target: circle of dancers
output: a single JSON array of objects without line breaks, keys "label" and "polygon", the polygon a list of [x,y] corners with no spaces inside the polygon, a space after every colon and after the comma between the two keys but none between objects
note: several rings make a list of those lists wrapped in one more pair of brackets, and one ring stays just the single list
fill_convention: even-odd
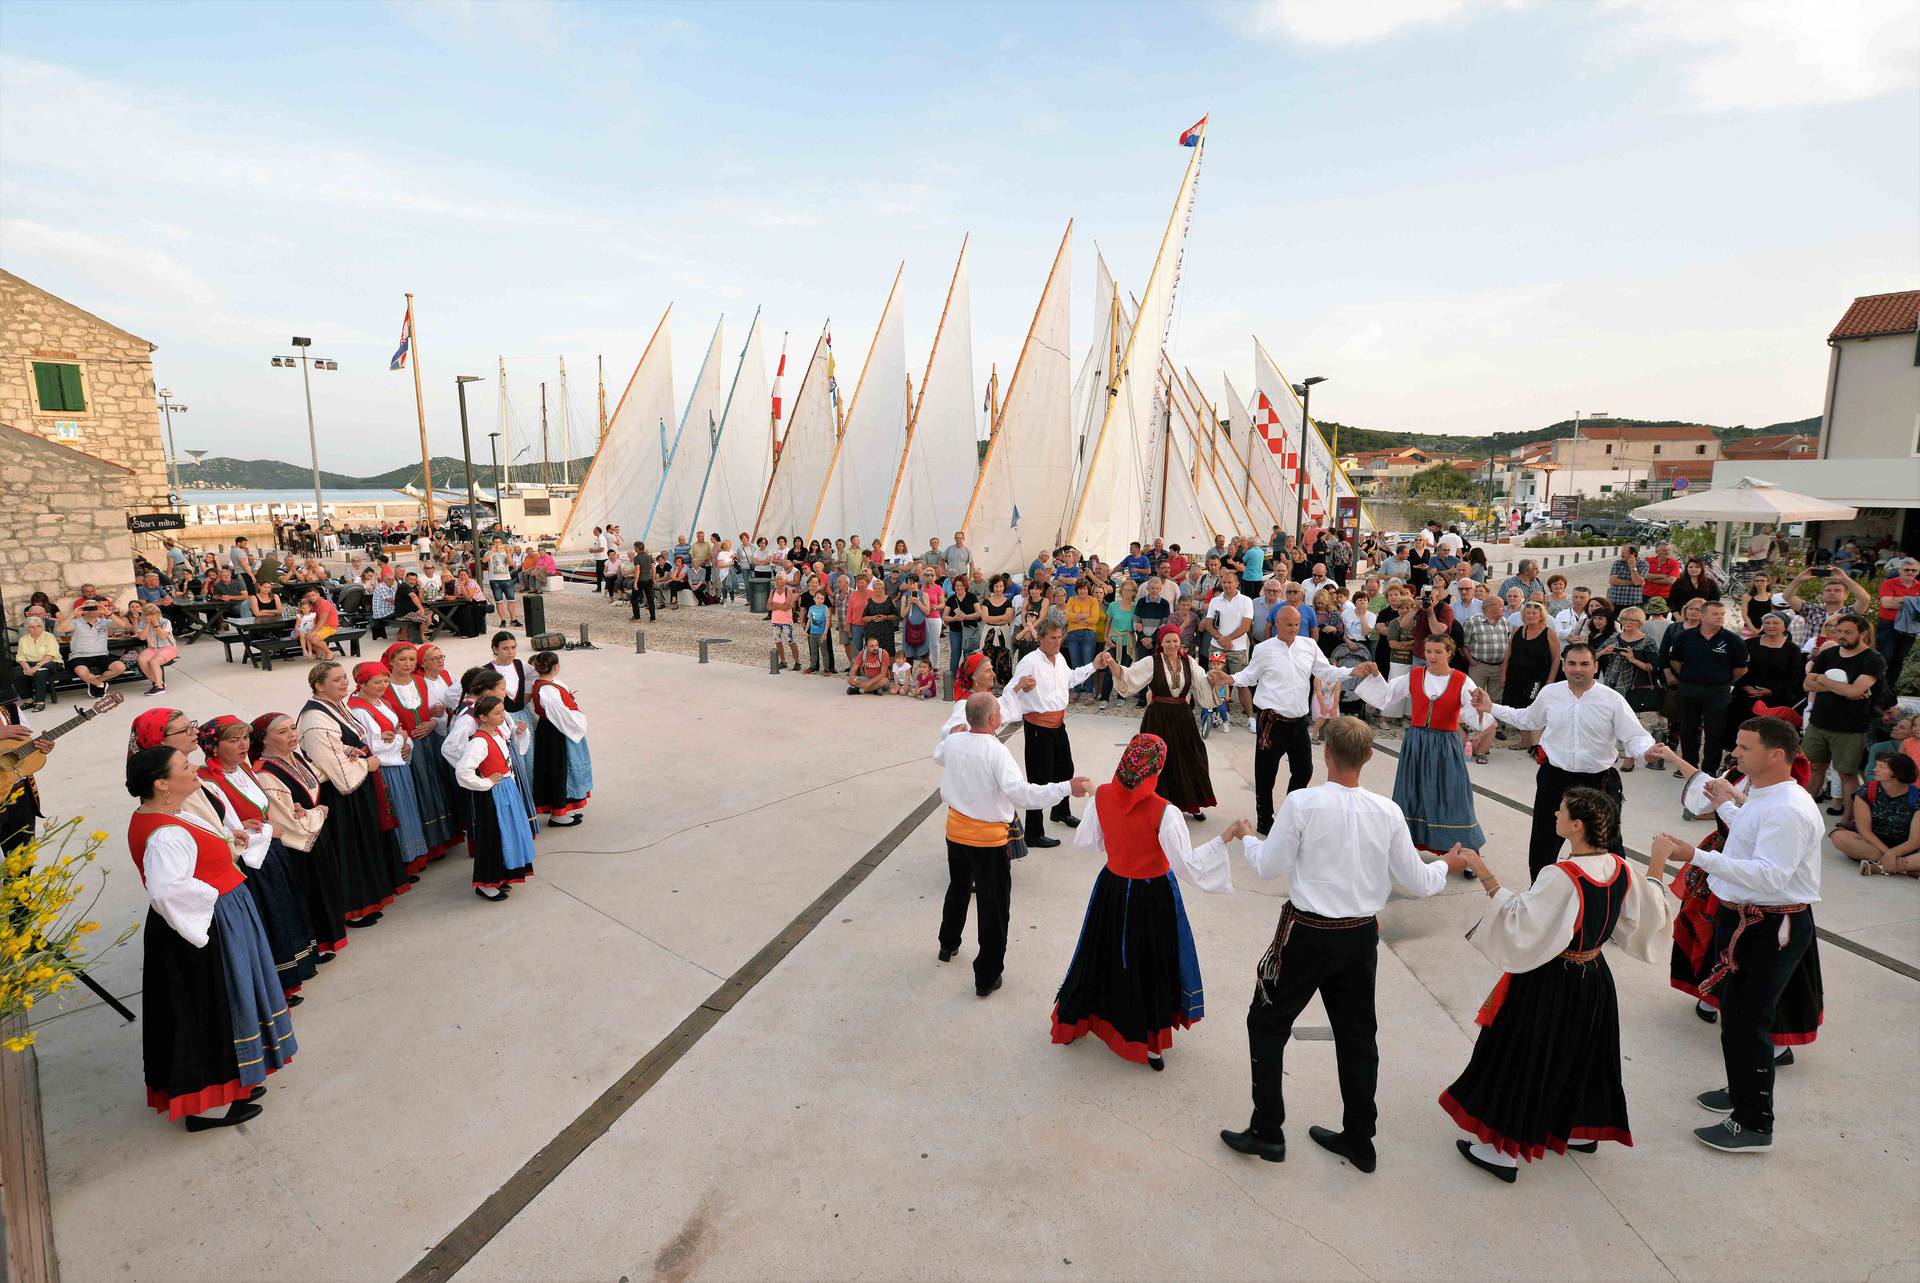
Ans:
[{"label": "circle of dancers", "polygon": [[[1162,1072],[1176,1031],[1204,1017],[1204,987],[1181,889],[1231,895],[1231,843],[1255,876],[1290,880],[1273,937],[1256,964],[1247,1020],[1252,1106],[1247,1125],[1220,1132],[1229,1149],[1272,1162],[1285,1161],[1284,1056],[1297,1016],[1317,995],[1330,1021],[1343,1112],[1339,1127],[1309,1126],[1309,1139],[1366,1173],[1377,1167],[1375,978],[1380,915],[1391,895],[1434,896],[1454,872],[1476,880],[1488,901],[1467,938],[1501,973],[1476,1016],[1478,1034],[1466,1066],[1438,1096],[1438,1107],[1466,1134],[1455,1143],[1465,1162],[1511,1184],[1523,1163],[1633,1140],[1622,1076],[1618,1003],[1604,944],[1649,963],[1669,953],[1672,980],[1719,1029],[1725,1080],[1695,1097],[1718,1120],[1693,1131],[1699,1142],[1724,1153],[1763,1153],[1772,1145],[1774,1072],[1817,1035],[1823,1011],[1812,907],[1818,900],[1823,824],[1810,793],[1796,716],[1761,704],[1739,727],[1727,776],[1709,777],[1651,738],[1618,691],[1597,682],[1592,650],[1581,642],[1563,649],[1563,674],[1525,710],[1500,705],[1451,664],[1451,639],[1426,637],[1418,666],[1386,679],[1373,664],[1333,667],[1285,608],[1240,670],[1204,675],[1163,632],[1149,657],[1122,668],[1106,655],[1076,669],[1061,658],[1058,626],[1046,623],[1002,691],[978,655],[962,663],[934,759],[941,766],[950,877],[937,938],[940,963],[958,954],[970,902],[976,915],[975,993],[986,999],[1002,987],[1014,863],[1035,846],[1058,846],[1045,824],[1075,828],[1074,845],[1104,856],[1051,1015],[1051,1040],[1064,1046],[1091,1034],[1121,1058]],[[1527,887],[1505,886],[1487,864],[1464,755],[1497,723],[1540,733]],[[1187,830],[1216,801],[1192,715],[1238,686],[1254,693],[1256,815],[1197,845]],[[1149,696],[1142,723],[1106,784],[1076,776],[1063,720],[1071,688],[1098,668],[1111,668],[1117,689]],[[1623,856],[1619,758],[1670,764],[1685,776],[1688,812],[1715,818],[1717,832],[1699,844],[1661,833],[1642,870]],[[1315,679],[1345,681],[1364,702],[1409,721],[1390,798],[1366,790],[1359,779],[1373,752],[1372,728],[1354,716],[1327,720],[1320,751],[1326,782],[1312,785],[1311,700]],[[997,732],[1014,720],[1023,724],[1025,767],[1018,766]],[[1290,783],[1277,808],[1272,791],[1284,755]],[[1070,799],[1091,798],[1076,817]]]}]

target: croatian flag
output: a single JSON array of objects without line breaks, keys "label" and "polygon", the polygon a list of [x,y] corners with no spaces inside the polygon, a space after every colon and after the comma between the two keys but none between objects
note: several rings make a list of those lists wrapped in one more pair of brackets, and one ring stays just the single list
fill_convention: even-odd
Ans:
[{"label": "croatian flag", "polygon": [[1197,147],[1202,140],[1207,123],[1208,117],[1204,115],[1200,120],[1180,135],[1179,140],[1181,146],[1188,147]]},{"label": "croatian flag", "polygon": [[831,347],[831,333],[827,331],[825,337],[827,360],[828,388],[832,405],[837,413],[840,405],[840,396],[836,374],[836,366]]},{"label": "croatian flag", "polygon": [[783,333],[783,341],[774,379],[771,398],[771,415],[773,423],[777,425],[782,417],[782,405],[784,397],[784,380],[787,352],[787,335]]},{"label": "croatian flag", "polygon": [[411,329],[411,312],[409,306],[404,316],[398,346],[390,361],[390,370],[396,371],[404,369],[410,350],[412,334]]}]

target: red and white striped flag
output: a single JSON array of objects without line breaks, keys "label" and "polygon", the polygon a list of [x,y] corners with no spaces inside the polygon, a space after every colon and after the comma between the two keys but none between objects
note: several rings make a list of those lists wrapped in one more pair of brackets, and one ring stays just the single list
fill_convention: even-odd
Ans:
[{"label": "red and white striped flag", "polygon": [[781,420],[784,395],[784,376],[787,353],[787,332],[783,332],[782,347],[773,382],[771,401],[771,409],[772,421],[776,428]]}]

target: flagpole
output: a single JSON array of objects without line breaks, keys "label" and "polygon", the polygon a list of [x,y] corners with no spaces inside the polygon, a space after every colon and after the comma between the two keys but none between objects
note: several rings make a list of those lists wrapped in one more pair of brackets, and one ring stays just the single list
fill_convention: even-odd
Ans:
[{"label": "flagpole", "polygon": [[433,486],[425,420],[417,329],[413,313],[413,294],[406,293],[407,326],[414,384],[422,460],[427,524],[430,531],[434,524]]}]

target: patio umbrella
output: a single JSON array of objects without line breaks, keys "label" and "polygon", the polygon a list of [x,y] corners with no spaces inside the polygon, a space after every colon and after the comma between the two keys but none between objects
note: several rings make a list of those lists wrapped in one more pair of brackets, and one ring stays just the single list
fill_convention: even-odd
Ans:
[{"label": "patio umbrella", "polygon": [[1767,525],[1807,521],[1848,521],[1857,515],[1854,507],[1790,491],[1768,481],[1748,477],[1731,486],[1718,486],[1700,493],[1689,493],[1634,509],[1634,516],[1697,521],[1743,522]]}]

